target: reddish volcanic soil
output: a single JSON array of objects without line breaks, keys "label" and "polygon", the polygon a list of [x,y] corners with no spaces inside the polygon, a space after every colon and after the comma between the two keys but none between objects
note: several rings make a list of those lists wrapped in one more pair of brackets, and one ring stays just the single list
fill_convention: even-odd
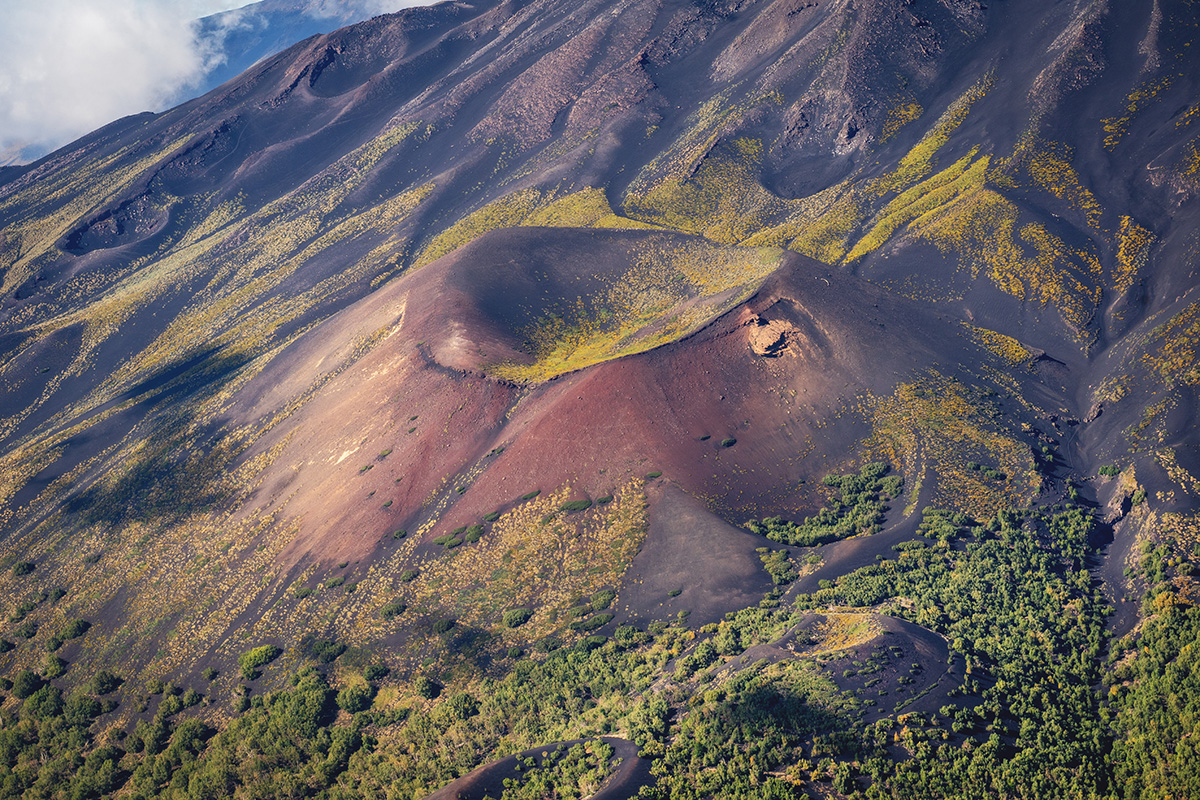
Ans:
[{"label": "reddish volcanic soil", "polygon": [[[256,451],[281,448],[251,505],[281,507],[285,517],[299,519],[300,531],[285,561],[363,559],[395,529],[415,530],[437,509],[444,509],[429,538],[502,508],[530,490],[550,491],[567,484],[593,498],[651,471],[662,471],[664,481],[705,502],[710,512],[733,521],[769,514],[794,514],[818,504],[809,489],[813,481],[850,460],[866,429],[846,405],[864,390],[883,393],[935,363],[966,362],[979,353],[944,320],[908,301],[792,253],[749,301],[682,341],[571,373],[542,384],[519,385],[485,376],[481,368],[503,354],[521,357],[521,323],[532,315],[503,294],[526,296],[530,279],[545,283],[545,307],[578,297],[577,277],[619,274],[628,267],[630,241],[646,233],[521,228],[490,234],[413,274],[390,284],[302,337],[245,389],[238,422],[259,422],[309,391],[316,395],[263,438]],[[667,491],[651,492],[653,529],[680,525],[678,504]],[[767,328],[778,345],[772,355],[759,355]],[[588,264],[561,256],[586,244]]]}]

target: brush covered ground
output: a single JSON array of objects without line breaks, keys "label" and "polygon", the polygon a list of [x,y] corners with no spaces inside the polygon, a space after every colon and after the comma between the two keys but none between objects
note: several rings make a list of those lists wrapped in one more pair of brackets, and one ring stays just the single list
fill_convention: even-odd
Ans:
[{"label": "brush covered ground", "polygon": [[166,113],[122,119],[28,167],[0,173],[0,593],[0,796],[47,797],[545,797],[1181,797],[1197,795],[1194,566],[1200,549],[1198,109],[1195,3],[865,2],[442,3],[389,15],[299,44],[207,95]]}]

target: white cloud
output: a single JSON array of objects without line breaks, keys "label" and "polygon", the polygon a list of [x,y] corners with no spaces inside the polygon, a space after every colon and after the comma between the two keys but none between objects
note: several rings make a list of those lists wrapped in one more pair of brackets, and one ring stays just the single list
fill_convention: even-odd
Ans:
[{"label": "white cloud", "polygon": [[[36,157],[125,115],[162,110],[183,100],[204,84],[206,75],[225,60],[221,38],[239,25],[240,14],[227,15],[208,37],[198,36],[198,18],[246,6],[251,0],[0,0],[0,165],[19,156]],[[333,27],[432,0],[278,0],[269,5],[275,9],[293,7],[296,13],[330,21]]]},{"label": "white cloud", "polygon": [[188,2],[157,0],[0,0],[0,152],[21,145],[34,145],[38,149],[52,148],[120,117],[148,110],[159,110],[200,79],[222,55],[197,41],[192,21],[198,16],[246,4],[235,0],[195,0]]},{"label": "white cloud", "polygon": [[349,18],[360,19],[398,11],[402,9],[422,5],[429,5],[438,0],[307,0],[306,13],[319,18],[336,19],[344,19]]}]

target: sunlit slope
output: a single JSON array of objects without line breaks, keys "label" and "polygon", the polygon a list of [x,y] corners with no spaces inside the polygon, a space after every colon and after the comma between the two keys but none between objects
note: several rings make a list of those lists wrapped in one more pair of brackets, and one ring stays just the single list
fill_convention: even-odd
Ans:
[{"label": "sunlit slope", "polygon": [[[906,479],[900,512],[943,503],[980,517],[1055,491],[1106,462],[1133,463],[1177,514],[1194,506],[1193,434],[1183,422],[1196,404],[1194,333],[1197,165],[1196,8],[1190,3],[1044,5],[1024,0],[996,9],[931,2],[694,4],[677,1],[545,2],[416,8],[305,42],[180,109],[118,121],[0,183],[0,517],[7,557],[42,559],[48,575],[97,583],[85,608],[120,623],[105,658],[142,636],[154,648],[173,630],[170,668],[261,623],[289,637],[317,613],[342,635],[379,638],[394,585],[345,597],[344,615],[311,589],[330,562],[401,574],[419,549],[538,490],[561,504],[637,492],[646,474],[661,471],[728,520],[812,511],[820,502],[814,481],[853,462],[884,460]],[[618,551],[641,535],[631,498]],[[213,592],[226,599],[218,614],[198,604]]]}]

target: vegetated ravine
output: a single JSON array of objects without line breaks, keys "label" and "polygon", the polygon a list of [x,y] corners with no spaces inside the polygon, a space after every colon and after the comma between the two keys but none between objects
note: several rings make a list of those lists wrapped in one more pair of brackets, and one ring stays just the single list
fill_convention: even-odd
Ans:
[{"label": "vegetated ravine", "polygon": [[1200,73],[1195,2],[876,0],[482,2],[409,9],[304,41],[182,107],[119,120],[29,166],[0,170],[0,612],[0,795],[7,797],[1198,797],[1197,562],[1200,558],[1200,287]]}]

